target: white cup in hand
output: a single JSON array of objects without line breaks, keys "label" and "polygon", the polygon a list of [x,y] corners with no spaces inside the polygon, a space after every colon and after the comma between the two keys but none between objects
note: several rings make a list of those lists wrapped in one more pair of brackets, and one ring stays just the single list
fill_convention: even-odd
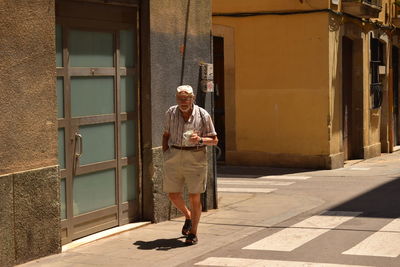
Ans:
[{"label": "white cup in hand", "polygon": [[190,140],[191,136],[194,134],[194,130],[187,130],[187,131],[183,133],[183,145],[187,146],[191,145]]}]

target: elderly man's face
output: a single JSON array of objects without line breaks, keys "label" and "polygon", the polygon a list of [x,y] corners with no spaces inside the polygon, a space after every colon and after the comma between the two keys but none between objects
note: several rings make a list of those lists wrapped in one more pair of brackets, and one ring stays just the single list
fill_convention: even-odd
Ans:
[{"label": "elderly man's face", "polygon": [[188,112],[191,108],[193,104],[194,100],[194,96],[191,95],[185,92],[181,92],[176,95],[176,99],[179,109],[183,112]]}]

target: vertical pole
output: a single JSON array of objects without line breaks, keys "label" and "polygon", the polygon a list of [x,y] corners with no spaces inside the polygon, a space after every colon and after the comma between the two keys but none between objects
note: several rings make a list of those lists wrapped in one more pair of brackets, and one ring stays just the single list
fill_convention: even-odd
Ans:
[{"label": "vertical pole", "polygon": [[185,26],[184,38],[183,47],[183,51],[181,69],[181,74],[180,85],[184,84],[183,83],[184,74],[185,64],[186,48],[187,40],[188,26],[190,10],[190,0],[188,0],[187,5],[186,17]]},{"label": "vertical pole", "polygon": [[[200,107],[205,108],[205,100],[206,94],[207,93],[203,92],[201,82],[201,66],[199,66],[199,70],[198,83],[196,99],[197,105]],[[207,203],[207,187],[205,192],[201,194],[202,210],[202,211],[206,211],[208,210]]]},{"label": "vertical pole", "polygon": [[392,153],[393,151],[393,147],[395,146],[394,141],[394,127],[393,120],[394,104],[393,97],[394,99],[393,87],[394,89],[393,82],[393,67],[392,60],[393,62],[392,43],[392,32],[391,34],[390,32],[387,46],[387,50],[388,58],[387,67],[389,68],[388,75],[389,82],[388,83],[388,112],[389,112],[388,116],[388,120],[389,140],[389,152]]},{"label": "vertical pole", "polygon": [[[213,179],[214,177],[213,184],[213,208],[216,209],[218,208],[217,184],[217,168],[216,153],[216,149],[214,145],[213,147],[212,159],[213,165]],[[211,114],[213,122],[215,122],[215,90],[214,88],[214,92],[211,93]],[[212,65],[214,63],[213,52],[213,35],[211,30],[210,33],[210,56]],[[213,85],[216,86],[216,84]]]}]

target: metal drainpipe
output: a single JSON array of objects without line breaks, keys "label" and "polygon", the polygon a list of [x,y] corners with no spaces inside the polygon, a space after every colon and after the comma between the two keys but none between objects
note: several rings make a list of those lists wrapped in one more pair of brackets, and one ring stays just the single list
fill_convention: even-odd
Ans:
[{"label": "metal drainpipe", "polygon": [[[205,108],[205,103],[206,93],[201,90],[201,70],[199,65],[199,70],[198,83],[196,101],[198,106],[204,108]],[[207,188],[205,192],[201,194],[202,210],[203,211],[208,211],[207,202]]]},{"label": "metal drainpipe", "polygon": [[[213,175],[214,179],[213,184],[213,208],[216,209],[218,208],[217,186],[217,170],[216,151],[215,146],[213,146],[212,160],[213,162]],[[214,100],[215,94],[215,88],[213,93],[211,93],[211,114],[213,121],[214,123],[215,121],[215,117],[214,119],[215,111],[215,98]],[[213,38],[212,31],[210,31],[210,56],[211,62],[213,65]],[[215,87],[218,85],[214,84]]]},{"label": "metal drainpipe", "polygon": [[187,40],[188,27],[190,10],[190,0],[188,0],[187,5],[186,17],[185,24],[184,40],[183,47],[182,63],[181,68],[181,74],[180,85],[183,85],[184,72],[185,66],[186,48]]}]

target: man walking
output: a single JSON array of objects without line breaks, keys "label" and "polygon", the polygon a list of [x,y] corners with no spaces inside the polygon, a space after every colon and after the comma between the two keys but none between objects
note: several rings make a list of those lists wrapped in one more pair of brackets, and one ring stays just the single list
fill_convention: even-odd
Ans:
[{"label": "man walking", "polygon": [[[207,176],[207,161],[206,146],[216,145],[218,141],[216,132],[210,116],[206,110],[194,104],[195,98],[192,87],[188,85],[182,85],[177,88],[176,97],[177,105],[170,107],[165,114],[165,123],[162,144],[164,159],[164,172],[163,189],[168,195],[172,203],[184,214],[186,219],[182,231],[182,235],[187,235],[185,243],[189,245],[198,243],[197,230],[202,208],[201,204],[200,195],[206,190]],[[185,183],[188,190],[191,209],[189,210],[186,206],[182,194]]]}]

